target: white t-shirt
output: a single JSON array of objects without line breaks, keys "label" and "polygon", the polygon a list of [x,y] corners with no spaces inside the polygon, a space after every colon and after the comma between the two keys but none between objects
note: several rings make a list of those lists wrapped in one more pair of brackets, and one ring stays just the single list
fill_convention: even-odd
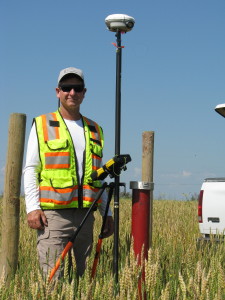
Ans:
[{"label": "white t-shirt", "polygon": [[[29,137],[27,146],[26,163],[23,171],[24,175],[24,187],[25,195],[26,209],[27,213],[35,210],[40,209],[39,194],[38,172],[40,171],[41,165],[39,154],[38,142],[35,122],[31,129]],[[82,119],[77,121],[69,120],[64,119],[65,122],[69,130],[75,149],[77,158],[79,179],[79,181],[83,174],[83,155],[85,148],[85,140]],[[103,217],[105,210],[107,202],[107,194],[105,190],[101,197],[103,201],[99,207],[99,211]],[[108,215],[112,215],[110,208],[108,214]]]}]

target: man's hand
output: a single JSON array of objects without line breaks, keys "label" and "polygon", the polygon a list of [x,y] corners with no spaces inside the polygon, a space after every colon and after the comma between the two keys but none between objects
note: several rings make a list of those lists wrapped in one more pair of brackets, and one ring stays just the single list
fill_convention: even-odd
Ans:
[{"label": "man's hand", "polygon": [[44,229],[45,225],[47,228],[48,224],[47,219],[44,213],[41,209],[36,210],[32,211],[31,212],[27,214],[27,219],[29,227],[33,229]]},{"label": "man's hand", "polygon": [[113,216],[107,216],[105,225],[103,234],[103,238],[106,238],[110,236],[114,233],[114,221],[112,217]]}]

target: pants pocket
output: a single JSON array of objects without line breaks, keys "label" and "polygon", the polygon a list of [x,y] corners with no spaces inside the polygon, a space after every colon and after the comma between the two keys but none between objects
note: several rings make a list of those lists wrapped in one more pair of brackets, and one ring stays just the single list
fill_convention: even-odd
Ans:
[{"label": "pants pocket", "polygon": [[41,240],[48,239],[50,234],[50,231],[48,227],[46,227],[42,230],[38,230],[37,235],[37,242],[38,244]]}]

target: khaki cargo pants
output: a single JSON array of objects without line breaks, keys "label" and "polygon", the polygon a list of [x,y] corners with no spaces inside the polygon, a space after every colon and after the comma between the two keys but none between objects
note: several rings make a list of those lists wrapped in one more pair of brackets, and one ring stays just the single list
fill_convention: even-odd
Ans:
[{"label": "khaki cargo pants", "polygon": [[[87,213],[87,209],[79,209],[73,208],[71,209],[49,210],[44,211],[47,218],[48,223],[48,227],[43,230],[38,230],[37,247],[39,258],[40,267],[46,277],[54,266],[56,261],[59,257],[69,240],[74,233],[77,228],[80,224]],[[90,254],[92,249],[93,237],[93,231],[94,219],[93,212],[91,212],[75,240],[73,248],[75,259],[76,261],[77,275],[82,276],[85,270],[86,263],[86,259]],[[60,278],[63,274],[63,264],[62,264],[55,275],[55,278]]]}]

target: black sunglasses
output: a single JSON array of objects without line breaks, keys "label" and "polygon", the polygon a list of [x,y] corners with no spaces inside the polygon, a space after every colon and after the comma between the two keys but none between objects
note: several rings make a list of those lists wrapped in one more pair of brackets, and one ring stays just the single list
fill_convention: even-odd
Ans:
[{"label": "black sunglasses", "polygon": [[70,92],[73,88],[74,90],[74,91],[78,93],[83,91],[84,89],[84,85],[82,84],[78,84],[80,85],[61,85],[59,88],[64,92]]}]

